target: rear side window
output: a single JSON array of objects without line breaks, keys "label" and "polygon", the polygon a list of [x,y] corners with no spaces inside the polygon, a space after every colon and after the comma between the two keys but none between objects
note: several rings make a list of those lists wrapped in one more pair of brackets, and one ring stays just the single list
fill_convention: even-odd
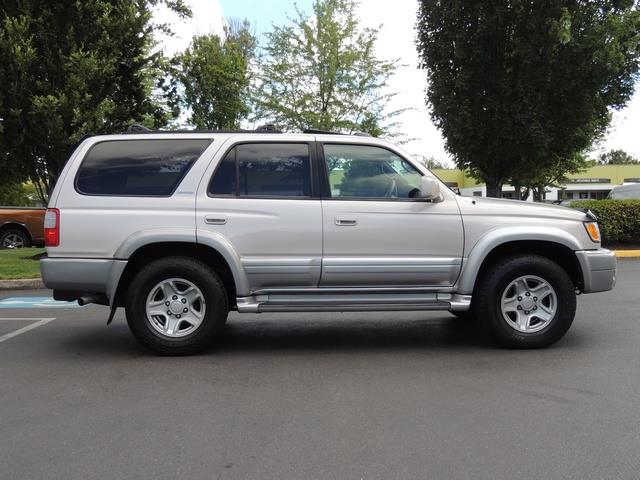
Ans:
[{"label": "rear side window", "polygon": [[265,144],[252,143],[239,145],[233,148],[220,163],[210,183],[208,191],[210,195],[219,195],[279,197],[306,197],[311,196],[311,174],[309,148],[308,144],[296,144],[292,143],[282,144],[273,143]]},{"label": "rear side window", "polygon": [[80,166],[76,180],[76,188],[80,193],[88,195],[149,196],[171,196],[192,165],[212,141],[200,139],[146,139],[144,140],[122,140],[101,142],[92,147]]}]

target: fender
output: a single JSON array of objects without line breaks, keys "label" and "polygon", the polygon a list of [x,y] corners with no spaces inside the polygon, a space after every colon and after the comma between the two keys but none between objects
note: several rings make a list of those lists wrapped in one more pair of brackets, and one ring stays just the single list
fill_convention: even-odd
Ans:
[{"label": "fender", "polygon": [[6,227],[10,228],[13,226],[20,227],[24,229],[26,231],[30,238],[33,243],[34,239],[28,226],[24,223],[19,221],[13,220],[7,220],[9,221],[5,221],[1,226],[0,224],[0,229],[2,229]]},{"label": "fender", "polygon": [[121,260],[127,260],[135,252],[140,248],[146,245],[154,243],[173,242],[185,242],[196,243],[195,229],[173,228],[157,228],[138,231],[134,233],[125,239],[115,253],[113,258]]},{"label": "fender", "polygon": [[237,296],[246,296],[250,294],[250,286],[248,278],[244,269],[239,255],[229,240],[224,236],[217,232],[199,229],[197,233],[197,243],[211,247],[221,254],[229,266],[234,280]]},{"label": "fender", "polygon": [[[196,238],[195,229],[169,228],[158,228],[139,231],[126,238],[113,256],[117,260],[127,260],[140,248],[146,245],[157,243],[174,242],[197,243],[209,246],[221,254],[229,266],[232,274],[238,295],[249,295],[249,283],[238,254],[228,240],[217,232],[199,232]],[[112,300],[120,280],[126,261],[118,261],[110,276],[107,291]]]},{"label": "fender", "polygon": [[478,240],[467,257],[463,259],[462,271],[457,283],[455,291],[460,294],[472,294],[478,274],[484,260],[492,250],[501,245],[516,241],[545,241],[562,245],[574,251],[581,250],[581,246],[575,238],[564,230],[554,227],[540,227],[519,226],[494,229],[488,232]]}]

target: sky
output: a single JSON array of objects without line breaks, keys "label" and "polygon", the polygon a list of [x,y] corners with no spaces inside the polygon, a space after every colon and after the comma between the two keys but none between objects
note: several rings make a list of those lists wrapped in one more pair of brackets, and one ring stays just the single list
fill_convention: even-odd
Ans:
[{"label": "sky", "polygon": [[[418,57],[414,43],[415,37],[414,27],[418,2],[414,0],[362,0],[358,14],[363,26],[380,28],[376,49],[377,56],[382,59],[399,59],[401,65],[389,82],[389,91],[398,93],[389,106],[390,111],[405,108],[411,108],[396,118],[400,123],[397,129],[413,140],[402,147],[415,155],[435,158],[454,165],[445,149],[445,140],[430,120],[425,100],[425,91],[427,83],[426,73],[418,68]],[[172,37],[162,37],[158,39],[166,54],[172,54],[186,48],[192,35],[223,32],[224,18],[248,19],[255,34],[260,37],[274,25],[284,25],[295,13],[294,1],[288,0],[186,0],[193,10],[193,17],[184,21],[161,7],[156,12],[155,17],[158,21],[170,23],[176,35]],[[590,157],[612,149],[623,149],[640,160],[640,83],[638,90],[623,110],[614,112],[609,130],[602,142],[594,146]],[[307,13],[311,11],[312,0],[297,0],[295,4],[301,10]]]}]

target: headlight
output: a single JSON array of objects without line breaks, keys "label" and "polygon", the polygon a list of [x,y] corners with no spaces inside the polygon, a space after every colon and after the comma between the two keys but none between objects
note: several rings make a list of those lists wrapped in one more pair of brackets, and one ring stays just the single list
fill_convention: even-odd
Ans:
[{"label": "headlight", "polygon": [[585,222],[584,225],[587,232],[589,236],[593,242],[600,242],[601,240],[600,231],[597,222]]}]

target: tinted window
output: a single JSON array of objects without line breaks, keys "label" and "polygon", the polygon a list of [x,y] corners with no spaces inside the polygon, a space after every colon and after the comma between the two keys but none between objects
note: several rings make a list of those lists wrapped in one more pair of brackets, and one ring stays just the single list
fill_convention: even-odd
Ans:
[{"label": "tinted window", "polygon": [[421,180],[421,174],[410,163],[388,150],[378,147],[358,145],[338,145],[324,144],[324,151],[325,160],[329,177],[331,196],[335,198],[350,197],[390,199],[415,197],[419,192]]},{"label": "tinted window", "polygon": [[172,194],[188,170],[210,143],[210,140],[179,139],[151,140],[135,140],[107,141],[96,144],[89,152],[80,167],[76,182],[78,191],[85,194],[135,196],[167,196]]},{"label": "tinted window", "polygon": [[218,168],[210,184],[209,189],[209,194],[228,194],[234,192],[240,196],[303,197],[311,195],[311,178],[309,148],[307,144],[262,144],[252,143],[239,145],[229,152]]},{"label": "tinted window", "polygon": [[236,188],[236,149],[234,148],[227,154],[218,167],[209,187],[209,193],[219,195],[227,195],[231,194],[235,195],[237,191]]}]

